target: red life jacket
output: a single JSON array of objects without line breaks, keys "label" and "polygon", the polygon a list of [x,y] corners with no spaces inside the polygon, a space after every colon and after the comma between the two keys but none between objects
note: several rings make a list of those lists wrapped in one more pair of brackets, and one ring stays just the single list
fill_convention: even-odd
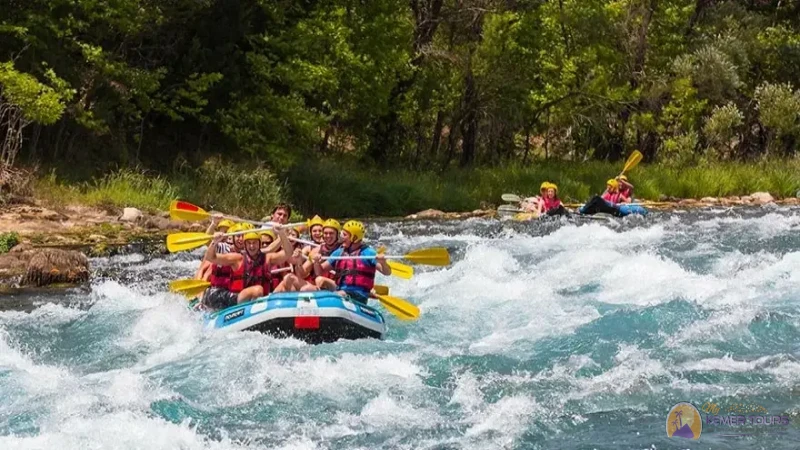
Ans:
[{"label": "red life jacket", "polygon": [[602,196],[603,199],[611,203],[616,205],[619,201],[619,192],[613,193],[606,191]]},{"label": "red life jacket", "polygon": [[243,254],[244,260],[237,270],[232,271],[231,281],[229,291],[233,293],[238,293],[247,288],[252,286],[261,285],[264,290],[265,296],[273,290],[274,278],[271,273],[271,268],[267,265],[265,256],[261,252],[255,261],[246,253]]},{"label": "red life jacket", "polygon": [[623,198],[631,199],[632,194],[631,189],[627,188],[623,190],[620,190],[619,196],[621,197],[619,198],[625,197]]},{"label": "red life jacket", "polygon": [[550,199],[547,197],[543,197],[545,213],[546,212],[555,209],[561,206],[561,201],[557,198]]},{"label": "red life jacket", "polygon": [[230,289],[232,274],[232,268],[229,266],[222,266],[214,264],[213,266],[211,275],[209,280],[211,284],[211,286],[228,290]]},{"label": "red life jacket", "polygon": [[[339,248],[341,245],[338,241],[334,245],[329,247],[327,244],[323,244],[319,247],[319,251],[322,256],[330,256],[332,252]],[[329,279],[336,279],[335,272],[330,271],[322,275],[322,276]]]},{"label": "red life jacket", "polygon": [[[376,271],[376,266],[367,264],[365,259],[341,259],[335,261],[334,268],[336,272],[335,278],[339,287],[357,287],[365,290],[368,292],[373,288]],[[346,249],[342,252],[341,256],[359,256],[364,249],[369,247],[363,245],[358,249],[349,253]]]}]

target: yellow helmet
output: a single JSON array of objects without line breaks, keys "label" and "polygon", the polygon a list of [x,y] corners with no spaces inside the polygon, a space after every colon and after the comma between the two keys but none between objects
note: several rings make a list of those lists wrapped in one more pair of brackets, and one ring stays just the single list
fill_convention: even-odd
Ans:
[{"label": "yellow helmet", "polygon": [[244,234],[244,241],[253,240],[260,240],[260,238],[259,234],[254,231],[250,231],[250,232]]},{"label": "yellow helmet", "polygon": [[542,183],[540,187],[540,191],[545,190],[549,188],[551,183],[548,181],[546,181]]},{"label": "yellow helmet", "polygon": [[325,221],[323,225],[323,228],[331,228],[336,229],[338,233],[339,232],[343,229],[341,225],[337,220],[330,218]]},{"label": "yellow helmet", "polygon": [[549,183],[548,188],[552,188],[557,194],[558,190],[558,186],[554,183]]},{"label": "yellow helmet", "polygon": [[309,230],[313,227],[318,225],[324,227],[325,222],[319,215],[315,215],[314,217],[308,220],[307,221],[307,226]]},{"label": "yellow helmet", "polygon": [[240,223],[236,223],[228,228],[228,233],[234,233],[242,230],[241,224]]},{"label": "yellow helmet", "polygon": [[255,229],[255,226],[253,224],[249,223],[246,223],[242,222],[244,223],[240,223],[240,230],[251,230]]},{"label": "yellow helmet", "polygon": [[217,229],[222,228],[222,227],[230,229],[231,227],[235,225],[235,224],[232,220],[228,219],[222,219],[217,226]]},{"label": "yellow helmet", "polygon": [[350,220],[343,225],[343,230],[348,232],[351,237],[351,241],[356,242],[363,240],[365,234],[365,230],[364,226],[360,221]]},{"label": "yellow helmet", "polygon": [[615,179],[611,179],[607,181],[607,186],[610,186],[614,188],[618,188],[619,186],[619,184],[617,180]]},{"label": "yellow helmet", "polygon": [[628,179],[626,175],[621,175],[617,178],[624,181],[628,181]]},{"label": "yellow helmet", "polygon": [[262,236],[265,235],[270,236],[274,241],[276,238],[276,237],[275,233],[271,230],[263,230],[258,233]]}]

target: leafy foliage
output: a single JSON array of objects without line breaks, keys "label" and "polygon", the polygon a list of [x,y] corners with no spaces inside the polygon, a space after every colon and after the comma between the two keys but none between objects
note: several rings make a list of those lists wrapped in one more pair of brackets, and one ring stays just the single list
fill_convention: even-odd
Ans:
[{"label": "leafy foliage", "polygon": [[7,232],[3,233],[0,233],[0,254],[6,253],[19,243],[19,237],[18,233],[14,232]]},{"label": "leafy foliage", "polygon": [[[296,167],[333,157],[380,168],[446,171],[453,166],[527,165],[544,158],[617,161],[639,148],[647,159],[678,167],[715,159],[745,159],[763,155],[792,156],[797,152],[800,102],[795,86],[800,86],[800,5],[796,2],[739,2],[680,0],[585,0],[531,1],[468,0],[272,1],[175,0],[170,2],[130,0],[12,0],[12,7],[0,9],[0,85],[6,102],[15,105],[34,126],[25,128],[23,151],[29,161],[44,161],[71,167],[91,161],[92,176],[118,166],[144,166],[164,174],[182,160],[197,169],[209,156],[255,161],[279,176],[294,172]],[[0,123],[0,138],[20,128]]]}]

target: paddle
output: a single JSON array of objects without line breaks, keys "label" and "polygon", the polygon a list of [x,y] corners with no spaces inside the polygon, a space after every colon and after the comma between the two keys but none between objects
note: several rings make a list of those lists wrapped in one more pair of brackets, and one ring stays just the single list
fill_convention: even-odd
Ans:
[{"label": "paddle", "polygon": [[[392,275],[400,278],[407,279],[411,279],[413,276],[413,269],[412,267],[398,262],[388,261],[388,265],[392,268]],[[311,246],[318,247],[321,245],[313,242],[297,238],[290,237],[289,239],[298,242],[306,244]],[[381,253],[385,252],[385,247],[381,246],[383,247],[378,248],[377,253],[381,254]]]},{"label": "paddle", "polygon": [[[212,215],[198,206],[185,201],[173,200],[170,204],[170,216],[173,220],[196,221],[201,221],[210,218]],[[242,222],[257,225],[269,224],[269,223],[246,220],[230,215],[220,215],[224,218],[233,219],[238,222]]]},{"label": "paddle", "polygon": [[401,298],[377,294],[373,296],[373,297],[378,299],[386,309],[401,320],[408,321],[417,319],[420,313],[419,308],[411,303]]},{"label": "paddle", "polygon": [[[446,266],[450,265],[450,256],[446,248],[428,248],[413,251],[403,255],[388,255],[384,258],[391,259],[406,259],[420,264],[436,266]],[[323,257],[323,259],[328,260],[353,259],[374,259],[376,256],[339,256],[337,257]]]},{"label": "paddle", "polygon": [[388,295],[389,293],[389,288],[388,286],[378,285],[374,285],[373,288],[376,294],[381,295]]},{"label": "paddle", "polygon": [[[171,292],[186,294],[188,292],[192,292],[199,291],[198,294],[209,287],[210,287],[210,282],[196,279],[182,279],[178,280],[175,280],[169,283],[169,288]],[[285,267],[277,269],[271,271],[272,275],[291,270],[291,267]],[[186,295],[192,298],[195,295]]]},{"label": "paddle", "polygon": [[626,162],[620,175],[621,176],[635,167],[641,161],[643,157],[642,153],[637,150],[635,150],[630,156]]},{"label": "paddle", "polygon": [[500,205],[497,209],[498,212],[509,213],[525,212],[524,210],[517,207],[513,205]]},{"label": "paddle", "polygon": [[[190,232],[186,233],[174,233],[167,236],[167,250],[172,253],[182,251],[191,250],[203,246],[210,242],[213,236],[202,232]],[[229,233],[225,233],[224,236],[233,236],[245,234],[252,232],[256,232],[272,228],[269,224],[260,229],[245,230]],[[302,225],[305,223],[304,222],[282,225],[285,227],[292,227]]]},{"label": "paddle", "polygon": [[503,195],[501,197],[503,201],[514,203],[518,203],[522,202],[523,199],[519,196],[515,194],[501,194]]}]

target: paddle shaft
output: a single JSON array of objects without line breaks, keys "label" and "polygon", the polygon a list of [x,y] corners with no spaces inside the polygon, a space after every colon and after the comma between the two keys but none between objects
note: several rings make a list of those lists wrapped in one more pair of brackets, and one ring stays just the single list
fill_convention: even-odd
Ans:
[{"label": "paddle shaft", "polygon": [[[224,236],[234,236],[246,234],[250,232],[256,232],[273,229],[275,225],[269,226],[271,225],[266,225],[259,229],[244,230],[230,233],[225,233]],[[304,225],[304,222],[299,222],[297,223],[287,224],[282,226],[286,228],[287,227],[289,228],[297,226]],[[267,224],[272,224],[271,222]],[[209,236],[212,237],[214,236]]]},{"label": "paddle shaft", "polygon": [[[335,260],[356,259],[376,259],[376,256],[339,256],[335,257],[329,256],[327,257],[322,257],[323,260]],[[408,257],[404,255],[388,255],[383,257],[387,259],[404,259]]]}]

